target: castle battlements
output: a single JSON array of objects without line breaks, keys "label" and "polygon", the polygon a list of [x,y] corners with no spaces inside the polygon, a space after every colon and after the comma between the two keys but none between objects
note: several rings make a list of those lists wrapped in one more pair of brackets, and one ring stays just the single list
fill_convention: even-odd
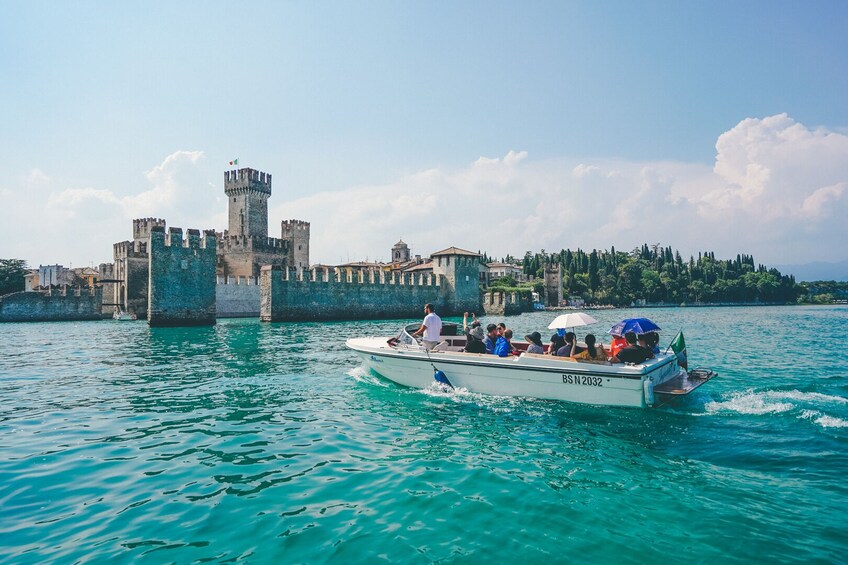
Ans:
[{"label": "castle battlements", "polygon": [[310,222],[294,219],[289,220],[282,220],[281,225],[282,233],[284,234],[291,231],[302,231],[310,229]]},{"label": "castle battlements", "polygon": [[232,276],[216,275],[216,284],[219,285],[251,286],[256,286],[258,283],[256,277],[238,276]]},{"label": "castle battlements", "polygon": [[243,168],[238,170],[226,171],[224,175],[225,192],[228,196],[232,196],[236,194],[241,194],[252,191],[260,192],[269,195],[271,194],[272,178],[271,174],[248,168]]},{"label": "castle battlements", "polygon": [[166,220],[159,218],[140,218],[138,219],[133,219],[133,239],[138,240],[144,240],[149,239],[151,231],[153,227],[166,227]]},{"label": "castle battlements", "polygon": [[284,239],[258,236],[229,235],[228,231],[224,231],[223,235],[219,235],[218,240],[219,250],[224,253],[234,251],[240,252],[259,251],[284,251],[288,249],[289,241]]},{"label": "castle battlements", "polygon": [[179,247],[193,249],[206,249],[210,248],[214,250],[216,246],[215,230],[204,230],[204,236],[202,237],[199,229],[187,229],[185,239],[183,236],[183,232],[182,228],[174,227],[169,228],[166,235],[164,226],[153,226],[151,229],[151,245],[157,244],[167,247]]},{"label": "castle battlements", "polygon": [[262,267],[262,272],[267,271],[279,281],[292,282],[325,283],[344,285],[357,285],[407,287],[441,287],[445,285],[445,279],[444,275],[391,272],[374,269],[353,271],[349,272],[343,269],[326,267],[309,269],[285,268],[267,265]]},{"label": "castle battlements", "polygon": [[147,241],[133,240],[135,241],[124,241],[113,244],[113,249],[114,257],[118,260],[125,258],[129,258],[146,259],[148,255],[148,248]]}]

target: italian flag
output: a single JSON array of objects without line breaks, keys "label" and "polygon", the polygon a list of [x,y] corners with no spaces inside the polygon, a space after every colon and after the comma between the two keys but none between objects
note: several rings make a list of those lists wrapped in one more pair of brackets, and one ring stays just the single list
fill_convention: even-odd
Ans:
[{"label": "italian flag", "polygon": [[239,164],[239,159],[237,158],[228,162],[230,166],[237,165]]},{"label": "italian flag", "polygon": [[682,331],[680,331],[670,345],[670,347],[677,357],[678,363],[684,370],[688,370],[687,350],[685,340]]}]

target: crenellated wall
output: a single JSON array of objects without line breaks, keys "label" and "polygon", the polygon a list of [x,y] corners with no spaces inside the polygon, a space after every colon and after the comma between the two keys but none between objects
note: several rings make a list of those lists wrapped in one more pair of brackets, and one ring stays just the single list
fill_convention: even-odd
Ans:
[{"label": "crenellated wall", "polygon": [[214,231],[205,231],[202,237],[199,230],[189,229],[184,240],[181,228],[170,228],[167,235],[162,227],[156,226],[151,231],[149,253],[149,286],[147,315],[150,326],[181,326],[214,325],[216,314],[216,239]]},{"label": "crenellated wall", "polygon": [[302,270],[298,271],[285,269],[275,266],[262,266],[260,281],[260,320],[268,322],[316,320],[409,318],[421,315],[423,303],[433,303],[439,315],[450,315],[447,306],[452,289],[447,286],[444,276],[387,273],[383,271],[360,271],[349,274],[337,269],[333,273],[326,269]]},{"label": "crenellated wall", "polygon": [[216,287],[216,314],[218,318],[247,317],[260,317],[260,289],[256,279],[252,277],[231,277],[218,276]]},{"label": "crenellated wall", "polygon": [[64,287],[57,289],[51,289],[41,292],[17,292],[0,297],[0,322],[30,322],[98,320],[102,319],[101,311],[103,299],[101,286],[81,289]]}]

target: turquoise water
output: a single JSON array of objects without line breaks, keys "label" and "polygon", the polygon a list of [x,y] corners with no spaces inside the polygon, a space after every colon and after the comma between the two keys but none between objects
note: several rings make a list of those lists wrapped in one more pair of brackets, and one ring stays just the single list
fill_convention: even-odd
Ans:
[{"label": "turquoise water", "polygon": [[[151,329],[143,322],[104,322],[0,325],[0,562],[229,562],[266,563],[372,561],[403,562],[553,561],[844,562],[847,553],[848,457],[848,309],[841,307],[656,309],[644,312],[663,327],[663,344],[682,326],[690,352],[690,366],[711,366],[721,374],[682,403],[653,410],[603,408],[545,401],[406,389],[364,372],[342,342],[350,336],[394,333],[402,321],[264,325],[252,320],[223,321],[213,328]],[[536,313],[505,319],[518,335],[545,329],[553,314]],[[600,334],[614,322],[637,311],[594,311],[602,322],[591,328]]]}]

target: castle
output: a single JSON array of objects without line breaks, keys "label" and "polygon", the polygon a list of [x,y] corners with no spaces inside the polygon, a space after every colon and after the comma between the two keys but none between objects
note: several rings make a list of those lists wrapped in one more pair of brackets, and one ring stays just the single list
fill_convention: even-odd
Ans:
[{"label": "castle", "polygon": [[[478,253],[454,247],[435,252],[426,259],[412,254],[408,245],[400,239],[391,249],[391,263],[356,262],[338,266],[309,265],[310,223],[299,220],[282,220],[279,239],[268,236],[268,200],[272,192],[272,175],[248,167],[224,172],[224,190],[228,204],[228,226],[223,232],[207,230],[168,228],[162,218],[141,218],[132,220],[132,239],[113,244],[114,263],[100,265],[97,293],[63,293],[32,298],[33,292],[7,296],[0,300],[0,319],[95,319],[117,308],[146,319],[151,326],[180,325],[210,325],[219,317],[258,317],[264,321],[317,320],[416,317],[424,302],[433,303],[442,315],[458,315],[466,311],[508,314],[532,308],[531,303],[524,304],[514,293],[490,292],[481,297],[481,287],[487,286],[489,272]],[[561,271],[545,271],[545,293],[548,303],[558,303],[561,291]]]},{"label": "castle", "polygon": [[[281,222],[281,238],[268,237],[268,199],[272,192],[272,175],[249,167],[224,172],[224,189],[228,202],[228,229],[216,234],[216,274],[224,280],[258,280],[262,265],[272,265],[284,268],[304,269],[309,267],[310,223],[299,220],[285,220]],[[166,231],[166,220],[158,218],[133,219],[133,240],[113,244],[114,266],[111,271],[113,305],[142,317],[146,317],[149,288],[149,242],[153,231]]]}]

